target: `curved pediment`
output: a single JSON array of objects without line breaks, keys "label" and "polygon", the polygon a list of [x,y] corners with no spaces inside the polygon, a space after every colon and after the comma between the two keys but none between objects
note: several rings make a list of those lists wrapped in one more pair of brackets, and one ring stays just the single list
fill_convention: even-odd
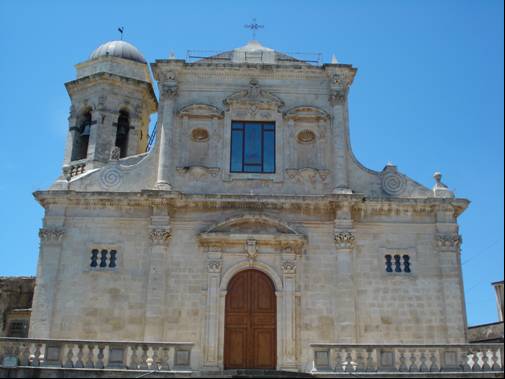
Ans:
[{"label": "curved pediment", "polygon": [[244,215],[246,216],[234,217],[214,225],[206,231],[199,235],[200,242],[204,245],[239,245],[254,241],[260,244],[283,247],[285,248],[290,247],[297,251],[306,243],[306,237],[291,227],[286,223],[277,219],[263,215]]},{"label": "curved pediment", "polygon": [[319,108],[311,106],[298,106],[288,110],[284,115],[285,119],[289,120],[302,121],[326,121],[330,119],[330,115],[325,111]]},{"label": "curved pediment", "polygon": [[236,104],[241,105],[258,105],[277,109],[283,106],[284,102],[280,98],[273,94],[261,88],[256,80],[252,79],[249,84],[249,88],[234,93],[226,98],[223,102],[225,106],[229,107]]},{"label": "curved pediment", "polygon": [[204,119],[213,118],[223,118],[223,111],[216,107],[211,105],[205,104],[190,104],[180,109],[177,113],[179,117],[198,118]]},{"label": "curved pediment", "polygon": [[298,235],[300,234],[287,224],[277,219],[268,216],[260,215],[245,215],[247,216],[234,217],[217,224],[208,229],[205,233],[242,233],[265,234],[277,233]]}]

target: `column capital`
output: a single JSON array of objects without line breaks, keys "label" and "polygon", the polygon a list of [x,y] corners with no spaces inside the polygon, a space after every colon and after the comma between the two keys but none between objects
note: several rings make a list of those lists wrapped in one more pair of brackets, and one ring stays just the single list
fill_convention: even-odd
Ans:
[{"label": "column capital", "polygon": [[177,96],[178,92],[178,87],[175,81],[171,81],[167,83],[163,83],[160,87],[160,94],[161,99],[173,99]]},{"label": "column capital", "polygon": [[342,89],[338,90],[333,90],[331,91],[328,99],[330,104],[330,105],[334,106],[341,105],[345,104],[347,97],[347,90],[343,90]]},{"label": "column capital", "polygon": [[56,227],[44,227],[39,230],[39,235],[41,242],[46,243],[50,243],[55,244],[60,243],[63,237],[65,232],[64,229]]},{"label": "column capital", "polygon": [[462,237],[457,233],[440,233],[435,235],[435,243],[438,250],[441,251],[455,252],[459,250],[462,242]]},{"label": "column capital", "polygon": [[292,275],[296,274],[296,262],[293,260],[287,260],[283,262],[282,262],[281,266],[282,272],[284,275]]},{"label": "column capital", "polygon": [[222,260],[209,260],[208,263],[208,273],[216,274],[220,274],[222,269]]},{"label": "column capital", "polygon": [[351,250],[354,248],[355,242],[355,237],[353,232],[349,230],[335,230],[335,241],[336,249],[339,250]]},{"label": "column capital", "polygon": [[153,227],[151,228],[149,233],[149,237],[153,245],[164,245],[168,244],[168,243],[171,238],[171,232],[170,227],[166,226],[168,227]]}]

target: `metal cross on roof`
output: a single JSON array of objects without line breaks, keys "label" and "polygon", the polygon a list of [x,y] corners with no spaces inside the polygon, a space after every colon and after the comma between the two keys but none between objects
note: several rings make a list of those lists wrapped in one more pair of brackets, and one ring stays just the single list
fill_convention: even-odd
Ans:
[{"label": "metal cross on roof", "polygon": [[253,37],[253,40],[257,39],[256,38],[256,32],[259,28],[260,29],[264,28],[264,25],[261,25],[257,24],[256,19],[257,18],[253,18],[252,22],[253,23],[244,25],[245,28],[251,29]]},{"label": "metal cross on roof", "polygon": [[123,39],[124,27],[122,26],[118,28],[119,33],[120,31],[120,37],[122,41]]}]

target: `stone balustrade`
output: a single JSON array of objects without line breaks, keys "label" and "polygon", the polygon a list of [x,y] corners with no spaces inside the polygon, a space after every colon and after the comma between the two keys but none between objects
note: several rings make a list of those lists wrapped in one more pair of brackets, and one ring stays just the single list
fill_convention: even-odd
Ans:
[{"label": "stone balustrade", "polygon": [[119,369],[165,371],[191,371],[191,359],[192,343],[164,343],[97,341],[32,339],[20,338],[0,338],[0,367],[48,367],[94,369]]},{"label": "stone balustrade", "polygon": [[70,178],[81,174],[85,172],[86,168],[86,159],[82,159],[84,160],[73,161],[69,164],[63,167],[63,173],[66,178],[70,177]]},{"label": "stone balustrade", "polygon": [[310,344],[314,354],[313,358],[312,373],[351,373],[382,372],[386,373],[405,372],[483,372],[492,371],[503,372],[503,364],[504,344],[495,343],[490,344],[438,345],[352,345],[330,344]]}]

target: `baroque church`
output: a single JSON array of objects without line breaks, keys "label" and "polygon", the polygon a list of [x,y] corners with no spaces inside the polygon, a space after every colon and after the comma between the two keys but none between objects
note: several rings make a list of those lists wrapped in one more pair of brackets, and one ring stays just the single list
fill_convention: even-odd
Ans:
[{"label": "baroque church", "polygon": [[[76,79],[65,83],[71,102],[62,174],[49,189],[35,192],[35,198],[45,210],[36,284],[29,330],[30,339],[78,342],[45,344],[45,363],[58,360],[73,367],[185,368],[192,371],[256,368],[310,372],[326,369],[351,371],[361,367],[399,371],[406,360],[409,369],[458,367],[462,350],[455,347],[446,351],[440,346],[463,346],[466,342],[466,317],[457,219],[470,203],[454,195],[435,173],[434,188],[426,188],[388,163],[380,172],[364,167],[354,155],[350,144],[348,102],[357,70],[351,64],[316,64],[281,53],[252,40],[243,47],[193,61],[171,58],[148,63],[136,47],[122,40],[100,45],[87,60],[76,65]],[[150,136],[149,123],[155,113],[157,117],[156,129]],[[400,347],[431,345],[437,348],[406,350]]]}]

